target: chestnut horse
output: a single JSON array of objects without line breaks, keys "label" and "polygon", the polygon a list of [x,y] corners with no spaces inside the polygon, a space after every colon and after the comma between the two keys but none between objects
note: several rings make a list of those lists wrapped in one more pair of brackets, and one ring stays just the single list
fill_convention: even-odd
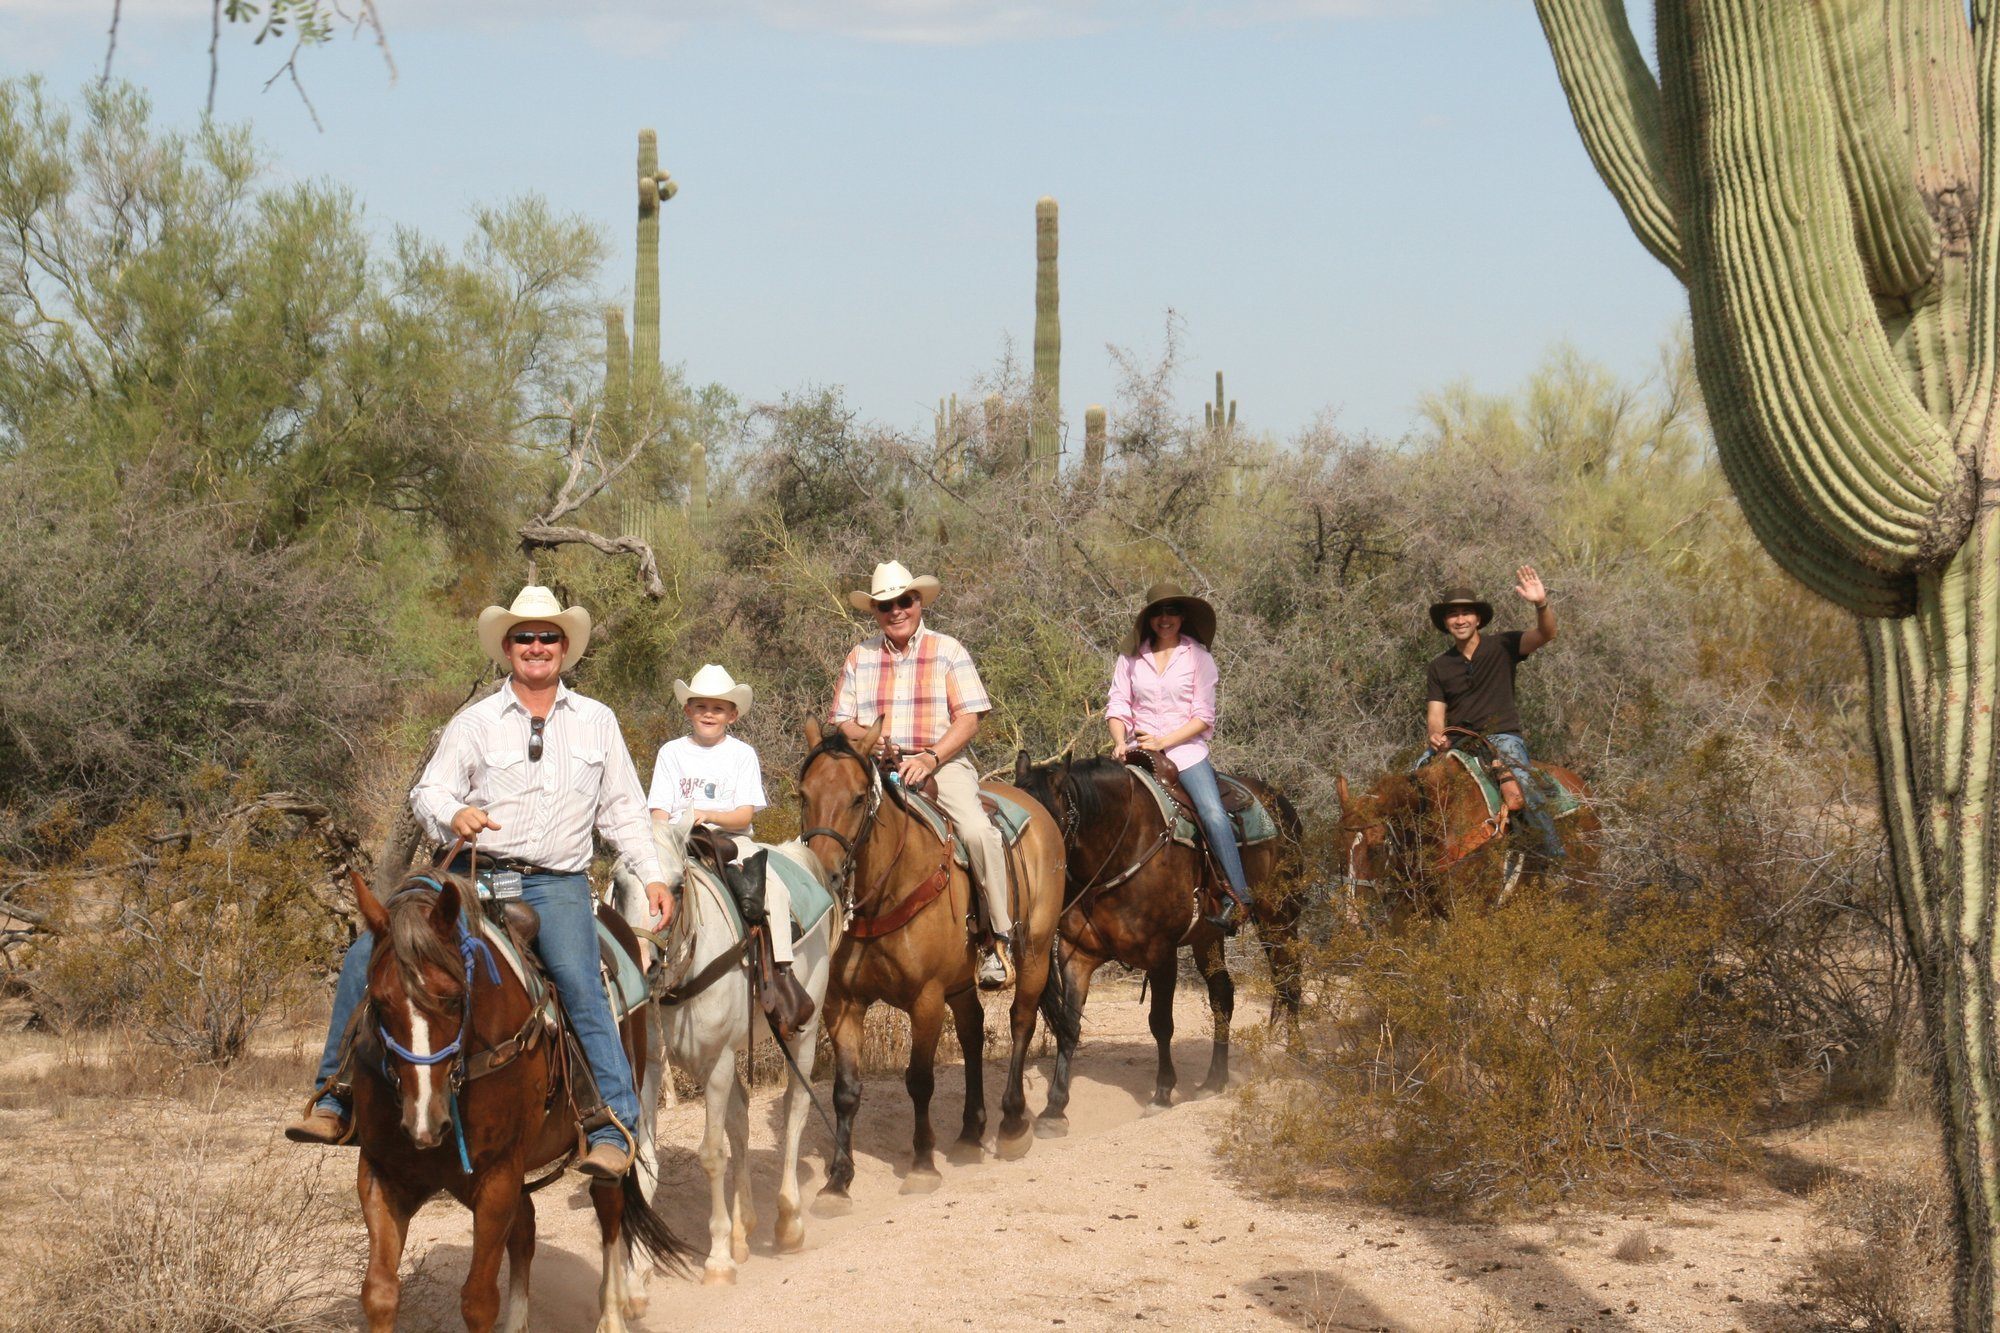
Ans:
[{"label": "chestnut horse", "polygon": [[[928,1193],[939,1185],[929,1107],[934,1085],[935,1050],[948,1006],[964,1053],[965,1103],[961,1133],[949,1156],[954,1162],[980,1160],[986,1120],[983,1086],[984,1010],[975,986],[977,955],[965,925],[972,906],[972,881],[930,829],[907,810],[872,756],[880,733],[879,719],[858,744],[809,718],[804,732],[810,749],[799,776],[805,840],[847,909],[848,924],[832,960],[825,1019],[835,1053],[835,1145],[826,1180],[812,1208],[821,1217],[851,1212],[852,1130],[861,1095],[860,1055],[865,1014],[875,1002],[886,1002],[911,1016],[911,1052],[905,1082],[914,1110],[913,1156],[901,1192]],[[1062,985],[1051,964],[1063,866],[1061,833],[1048,813],[1009,786],[987,783],[986,790],[1007,793],[1032,810],[1019,844],[1008,850],[1018,968],[1010,1010],[1012,1046],[997,1144],[1002,1157],[1019,1157],[1033,1138],[1025,1111],[1024,1070],[1039,1005],[1060,1034],[1069,1009],[1047,988]]]},{"label": "chestnut horse", "polygon": [[[353,1090],[353,1121],[360,1154],[357,1188],[369,1236],[369,1257],[361,1298],[369,1329],[385,1333],[394,1328],[400,1293],[398,1269],[411,1215],[436,1192],[447,1191],[473,1212],[473,1255],[461,1295],[461,1312],[468,1330],[493,1330],[500,1308],[498,1273],[503,1251],[509,1262],[508,1333],[527,1328],[530,1266],[535,1245],[535,1207],[524,1180],[529,1171],[563,1161],[579,1142],[561,1052],[546,1023],[554,1000],[538,1005],[480,908],[457,877],[413,875],[384,907],[359,875],[353,877],[360,910],[374,941],[366,1002],[361,1009],[362,1051],[380,1050],[380,1058],[358,1058]],[[632,1243],[648,1258],[680,1270],[691,1253],[647,1203],[636,1173],[590,1187],[603,1245],[599,1333],[619,1333],[644,1307],[643,1285],[635,1292],[627,1270]],[[644,1077],[649,1048],[647,1006],[639,1007],[620,1030],[637,1077]],[[636,942],[620,921],[613,930],[636,959]],[[638,1126],[642,1152],[650,1154],[650,1126]]]},{"label": "chestnut horse", "polygon": [[[1067,902],[1059,923],[1061,964],[1068,1002],[1080,1013],[1096,969],[1109,961],[1144,971],[1151,990],[1150,1028],[1157,1045],[1156,1083],[1149,1110],[1169,1108],[1177,1081],[1171,1048],[1179,949],[1189,947],[1207,988],[1214,1028],[1210,1065],[1197,1093],[1212,1094],[1227,1088],[1234,984],[1225,964],[1222,932],[1201,917],[1196,898],[1206,854],[1172,840],[1158,803],[1129,766],[1105,757],[1032,766],[1024,753],[1017,758],[1016,782],[1054,812],[1065,834],[1068,868]],[[1270,1021],[1297,1021],[1300,999],[1296,946],[1304,896],[1298,891],[1303,861],[1300,819],[1287,799],[1257,779],[1240,779],[1275,817],[1280,836],[1243,849],[1242,860],[1252,895],[1251,915],[1271,968],[1275,995]],[[1060,1040],[1048,1100],[1035,1130],[1046,1138],[1066,1134],[1074,1040]]]},{"label": "chestnut horse", "polygon": [[[1358,920],[1361,894],[1368,891],[1386,914],[1388,927],[1398,930],[1416,913],[1443,918],[1460,909],[1492,907],[1523,888],[1543,887],[1552,877],[1575,877],[1595,869],[1599,854],[1595,837],[1602,825],[1589,803],[1584,783],[1574,772],[1554,764],[1534,764],[1584,804],[1556,824],[1568,857],[1559,870],[1532,848],[1513,846],[1509,835],[1494,836],[1486,798],[1478,782],[1458,763],[1440,755],[1411,774],[1394,770],[1381,776],[1366,793],[1354,794],[1343,776],[1336,781],[1341,808],[1338,839],[1350,920]],[[1512,829],[1521,829],[1518,815],[1508,816]]]}]

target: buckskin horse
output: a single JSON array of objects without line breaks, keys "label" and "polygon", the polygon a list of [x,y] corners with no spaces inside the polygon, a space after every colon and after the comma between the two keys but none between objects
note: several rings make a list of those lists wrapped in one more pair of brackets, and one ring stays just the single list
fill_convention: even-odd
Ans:
[{"label": "buckskin horse", "polygon": [[[1203,919],[1196,900],[1206,854],[1175,841],[1158,803],[1129,765],[1105,757],[1032,766],[1024,753],[1017,758],[1016,782],[1054,812],[1066,838],[1068,895],[1060,921],[1060,962],[1067,1001],[1079,1015],[1096,969],[1109,961],[1144,971],[1151,993],[1149,1026],[1157,1046],[1157,1073],[1150,1110],[1169,1108],[1177,1081],[1172,1055],[1173,1011],[1180,948],[1188,946],[1206,983],[1214,1026],[1210,1066],[1197,1092],[1210,1095],[1227,1087],[1234,984],[1225,964],[1221,931]],[[1243,863],[1252,894],[1251,915],[1271,968],[1276,997],[1270,1019],[1297,1021],[1300,997],[1295,949],[1304,897],[1298,890],[1303,860],[1300,819],[1289,801],[1261,780],[1238,778],[1275,818],[1279,837],[1243,849]],[[1066,1134],[1074,1037],[1065,1042],[1061,1034],[1046,1108],[1035,1128],[1045,1138]]]},{"label": "buckskin horse", "polygon": [[[1412,774],[1393,770],[1379,777],[1365,793],[1354,794],[1343,775],[1336,784],[1342,812],[1337,834],[1350,920],[1358,920],[1362,892],[1370,892],[1386,915],[1389,929],[1400,929],[1413,915],[1448,916],[1459,909],[1492,907],[1523,888],[1544,887],[1553,875],[1564,874],[1572,883],[1595,868],[1599,854],[1594,835],[1602,828],[1581,778],[1565,767],[1538,762],[1534,764],[1580,802],[1576,811],[1556,823],[1568,857],[1559,873],[1536,852],[1509,846],[1513,815],[1496,805],[1464,764],[1439,754]],[[1477,754],[1479,738],[1474,735],[1470,746]]]},{"label": "buckskin horse", "polygon": [[[848,909],[848,924],[833,959],[825,1019],[835,1053],[835,1144],[827,1178],[812,1208],[821,1217],[851,1212],[852,1130],[861,1095],[860,1054],[865,1013],[876,1002],[886,1002],[911,1016],[911,1052],[905,1082],[914,1110],[913,1155],[901,1191],[925,1194],[939,1185],[929,1107],[934,1088],[935,1050],[948,1006],[964,1054],[965,1106],[961,1133],[949,1156],[954,1162],[979,1160],[987,1117],[983,1089],[984,1010],[975,987],[976,954],[965,924],[972,905],[972,882],[946,846],[909,811],[872,756],[880,733],[880,720],[854,745],[837,727],[825,731],[811,718],[804,730],[809,749],[799,780],[806,840]],[[997,1145],[1004,1158],[1024,1154],[1034,1139],[1026,1115],[1024,1072],[1038,1006],[1060,1035],[1069,1019],[1051,964],[1063,864],[1061,834],[1048,812],[1006,785],[987,783],[985,789],[1009,795],[1031,810],[1028,825],[1008,855],[1019,956],[1010,1012],[1011,1050]]]},{"label": "buckskin horse", "polygon": [[[509,1262],[508,1333],[528,1327],[530,1266],[537,1237],[529,1171],[562,1162],[577,1149],[578,1128],[570,1105],[561,1043],[554,1035],[552,987],[537,1004],[512,951],[459,879],[445,874],[420,874],[408,879],[385,907],[359,875],[353,877],[360,912],[374,939],[366,1002],[359,1011],[360,1041],[353,1091],[353,1121],[360,1154],[357,1189],[369,1236],[369,1257],[360,1300],[371,1331],[386,1333],[394,1327],[400,1293],[398,1269],[411,1215],[434,1194],[447,1191],[473,1212],[473,1254],[460,1299],[464,1323],[478,1333],[494,1329],[500,1306],[498,1272],[503,1251]],[[591,1186],[602,1246],[599,1333],[622,1333],[626,1316],[644,1312],[644,1288],[627,1272],[634,1244],[650,1260],[680,1270],[691,1253],[647,1203],[636,1170],[619,1182]],[[649,1049],[646,1007],[641,1005],[620,1029],[632,1067],[643,1078]],[[640,1157],[651,1156],[651,1125],[635,1126]],[[636,960],[638,951],[630,931],[618,920],[611,929]]]}]

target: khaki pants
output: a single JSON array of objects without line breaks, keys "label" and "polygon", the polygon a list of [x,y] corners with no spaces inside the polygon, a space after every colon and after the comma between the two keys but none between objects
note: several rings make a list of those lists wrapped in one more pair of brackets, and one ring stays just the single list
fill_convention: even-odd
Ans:
[{"label": "khaki pants", "polygon": [[986,904],[988,924],[993,931],[1004,934],[1011,930],[1005,846],[999,830],[992,825],[980,801],[978,774],[969,758],[962,754],[942,766],[936,775],[940,804],[967,846],[971,874]]}]

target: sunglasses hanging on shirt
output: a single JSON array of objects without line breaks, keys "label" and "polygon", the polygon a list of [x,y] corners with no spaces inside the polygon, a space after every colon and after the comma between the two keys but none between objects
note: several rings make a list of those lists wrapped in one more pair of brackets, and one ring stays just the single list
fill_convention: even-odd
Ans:
[{"label": "sunglasses hanging on shirt", "polygon": [[543,757],[546,719],[542,717],[532,717],[527,754],[529,762],[537,762]]}]

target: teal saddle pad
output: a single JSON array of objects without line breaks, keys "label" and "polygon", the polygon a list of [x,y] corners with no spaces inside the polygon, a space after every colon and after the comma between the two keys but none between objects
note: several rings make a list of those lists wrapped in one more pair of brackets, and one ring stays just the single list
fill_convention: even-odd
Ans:
[{"label": "teal saddle pad", "polygon": [[[1242,793],[1250,799],[1247,808],[1230,815],[1239,846],[1250,847],[1278,837],[1278,829],[1271,815],[1254,791],[1233,777],[1217,772],[1218,782]],[[1193,848],[1197,831],[1193,820],[1183,816],[1165,787],[1147,768],[1128,766],[1130,772],[1140,779],[1159,807],[1163,818],[1171,821],[1173,841]]]},{"label": "teal saddle pad", "polygon": [[[1010,849],[1020,842],[1032,817],[1031,809],[1012,797],[982,789],[980,793],[982,804],[989,818],[1001,833],[1004,845]],[[907,808],[942,841],[949,838],[957,865],[968,867],[966,847],[939,808],[927,798],[906,788],[902,792]]]},{"label": "teal saddle pad", "polygon": [[[615,1020],[621,1021],[646,1001],[649,993],[648,983],[637,963],[614,936],[600,915],[595,922],[600,948],[600,962]],[[531,964],[524,959],[512,935],[496,921],[488,919],[481,935],[491,947],[504,953],[520,975],[526,978],[533,1002],[540,1004],[547,976],[537,960]]]},{"label": "teal saddle pad", "polygon": [[[767,884],[771,874],[780,877],[789,896],[795,927],[794,940],[812,931],[823,921],[833,905],[832,894],[808,869],[772,849],[766,863]],[[711,884],[716,898],[722,903],[739,939],[745,932],[745,926],[733,894],[724,886],[716,882],[713,873],[704,865],[690,863],[688,873],[698,875]]]}]

